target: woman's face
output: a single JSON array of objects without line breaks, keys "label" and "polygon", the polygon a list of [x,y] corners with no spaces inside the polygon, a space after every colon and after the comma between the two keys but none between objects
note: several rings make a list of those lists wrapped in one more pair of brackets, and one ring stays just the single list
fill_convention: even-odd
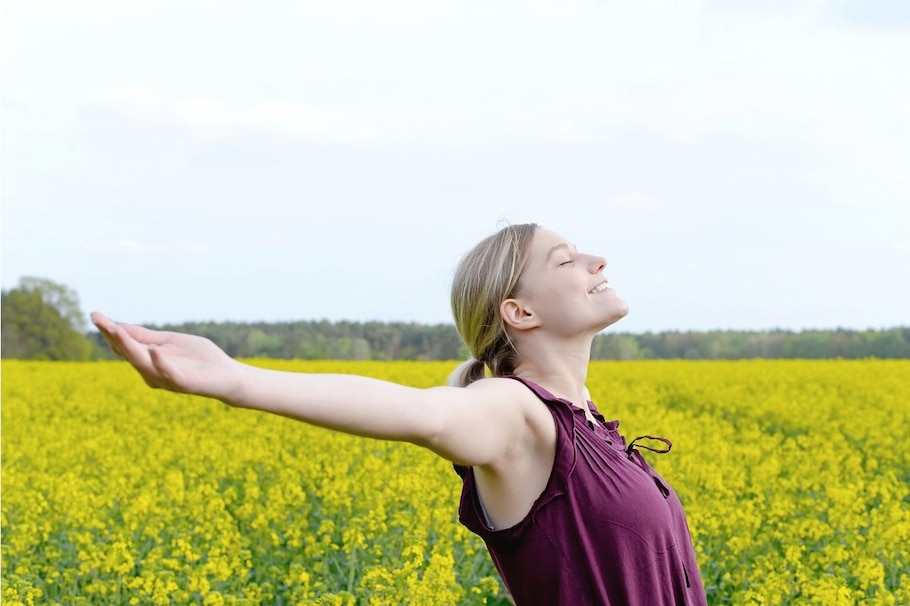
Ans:
[{"label": "woman's face", "polygon": [[532,239],[528,260],[521,278],[519,290],[515,299],[548,331],[572,337],[582,332],[598,332],[625,316],[628,312],[628,306],[616,293],[603,274],[606,264],[606,258],[579,252],[571,242],[556,233],[543,228],[537,228]]}]

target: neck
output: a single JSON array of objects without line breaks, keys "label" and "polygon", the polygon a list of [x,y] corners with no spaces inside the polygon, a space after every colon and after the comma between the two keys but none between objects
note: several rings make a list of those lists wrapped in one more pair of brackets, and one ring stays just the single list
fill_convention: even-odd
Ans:
[{"label": "neck", "polygon": [[519,358],[514,374],[540,385],[555,395],[568,400],[579,407],[586,408],[585,402],[590,398],[585,386],[593,339],[593,335],[572,341],[560,340],[556,342],[547,339],[527,340],[515,343]]}]

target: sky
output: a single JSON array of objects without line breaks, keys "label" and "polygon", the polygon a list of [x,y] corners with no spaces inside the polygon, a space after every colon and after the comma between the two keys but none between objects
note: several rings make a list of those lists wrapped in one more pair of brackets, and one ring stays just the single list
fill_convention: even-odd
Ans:
[{"label": "sky", "polygon": [[478,241],[506,223],[537,222],[609,262],[604,274],[630,306],[630,314],[610,331],[876,329],[910,325],[910,3],[897,0],[725,2],[467,0],[461,2],[375,1],[37,1],[4,4],[0,16],[0,236],[3,289],[13,288],[23,276],[45,277],[77,291],[83,311],[100,310],[120,321],[155,324],[201,321],[267,322],[309,320],[450,323],[449,290],[456,262]]}]

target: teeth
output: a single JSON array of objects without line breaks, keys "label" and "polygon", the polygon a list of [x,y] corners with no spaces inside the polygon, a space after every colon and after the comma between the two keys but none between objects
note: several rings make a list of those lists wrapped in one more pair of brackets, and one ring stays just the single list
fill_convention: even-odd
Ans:
[{"label": "teeth", "polygon": [[590,291],[591,294],[596,294],[602,292],[610,287],[607,282],[603,282]]}]

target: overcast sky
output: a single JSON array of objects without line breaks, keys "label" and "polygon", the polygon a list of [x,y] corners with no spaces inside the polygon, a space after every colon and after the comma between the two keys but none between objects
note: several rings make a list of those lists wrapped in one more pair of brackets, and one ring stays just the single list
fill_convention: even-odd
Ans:
[{"label": "overcast sky", "polygon": [[910,323],[910,3],[894,1],[667,2],[637,1],[330,2],[69,0],[4,3],[2,10],[2,286],[14,287],[23,275],[49,278],[75,289],[86,312],[97,309],[129,322],[329,320],[451,322],[448,293],[454,266],[463,253],[503,222],[537,222],[610,261],[605,273],[632,310],[612,331],[735,329],[883,328]]}]

